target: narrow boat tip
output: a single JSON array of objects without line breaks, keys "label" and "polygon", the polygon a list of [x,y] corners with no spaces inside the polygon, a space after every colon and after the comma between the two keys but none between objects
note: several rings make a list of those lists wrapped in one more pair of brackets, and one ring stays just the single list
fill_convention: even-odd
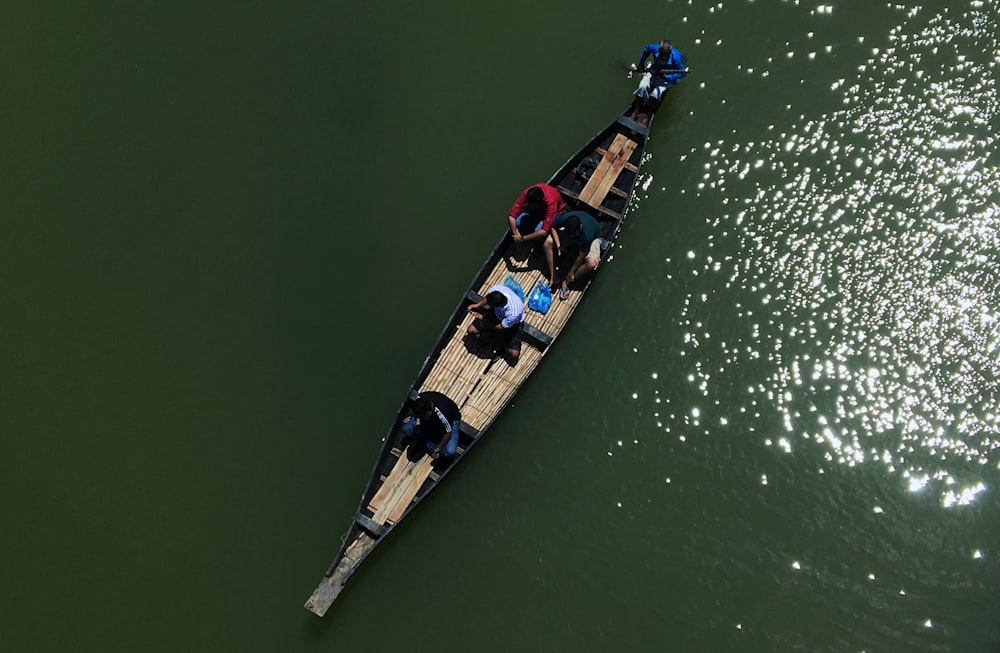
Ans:
[{"label": "narrow boat tip", "polygon": [[340,583],[332,583],[329,579],[325,578],[316,589],[304,605],[306,609],[320,617],[323,617],[339,594],[343,587]]}]

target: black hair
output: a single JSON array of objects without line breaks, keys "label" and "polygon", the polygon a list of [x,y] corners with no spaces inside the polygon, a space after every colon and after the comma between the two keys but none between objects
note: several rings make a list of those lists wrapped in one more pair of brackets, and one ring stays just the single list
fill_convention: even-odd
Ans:
[{"label": "black hair", "polygon": [[413,402],[413,411],[418,416],[422,416],[429,415],[433,409],[433,405],[430,400],[422,396],[418,396]]},{"label": "black hair", "polygon": [[534,186],[527,191],[525,195],[525,201],[528,203],[537,203],[542,201],[544,197],[544,193],[538,186]]},{"label": "black hair", "polygon": [[495,308],[506,306],[507,302],[507,298],[501,291],[491,291],[486,297],[488,305]]}]

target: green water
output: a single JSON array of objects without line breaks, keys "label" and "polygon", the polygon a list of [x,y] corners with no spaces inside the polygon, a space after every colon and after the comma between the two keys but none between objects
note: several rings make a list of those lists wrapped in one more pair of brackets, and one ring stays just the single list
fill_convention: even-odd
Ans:
[{"label": "green water", "polygon": [[[4,490],[0,647],[10,651],[528,650],[533,651],[994,651],[1000,649],[998,346],[997,5],[993,2],[810,3],[778,0],[632,3],[626,16],[591,2],[324,5],[317,3],[10,5],[1,14],[0,193],[0,476]],[[546,177],[625,105],[634,84],[623,72],[645,44],[668,36],[695,70],[669,97],[653,128],[644,184],[614,250],[570,328],[473,455],[368,561],[323,620],[301,608],[339,547],[388,424],[449,313],[504,228],[504,214],[520,189]]]}]

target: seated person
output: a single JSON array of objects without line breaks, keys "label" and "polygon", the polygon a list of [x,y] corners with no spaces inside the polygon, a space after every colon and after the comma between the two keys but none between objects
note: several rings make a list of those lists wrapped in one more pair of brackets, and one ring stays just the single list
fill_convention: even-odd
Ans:
[{"label": "seated person", "polygon": [[501,284],[492,286],[482,300],[468,307],[468,312],[481,314],[468,328],[467,333],[481,340],[486,339],[496,346],[496,344],[503,348],[513,364],[519,357],[521,346],[521,329],[524,318],[524,303],[513,290]]},{"label": "seated person", "polygon": [[403,423],[402,432],[411,439],[412,450],[421,454],[426,450],[435,460],[441,456],[453,458],[457,449],[461,419],[460,411],[455,403],[445,395],[437,392],[429,391],[420,394],[412,403],[414,418]]},{"label": "seated person", "polygon": [[[662,100],[663,95],[687,74],[681,53],[673,48],[670,40],[664,40],[658,43],[649,44],[643,50],[637,69],[644,72],[640,80],[628,117],[634,120],[639,118],[640,113],[647,112]],[[644,69],[645,61],[652,55],[651,65],[648,70]],[[648,113],[641,122],[648,124],[649,118]]]},{"label": "seated person", "polygon": [[512,207],[508,217],[509,224],[515,243],[530,242],[537,244],[538,239],[545,238],[548,234],[555,216],[564,211],[566,207],[565,202],[557,189],[550,185],[542,183],[530,187],[524,190],[517,199]]},{"label": "seated person", "polygon": [[[559,284],[559,299],[564,300],[569,298],[568,284],[584,277],[597,268],[601,260],[603,239],[601,226],[597,219],[584,211],[571,211],[555,217],[551,234],[544,244],[546,259],[549,266],[551,285],[554,291]],[[555,259],[557,254],[573,256],[573,258],[560,282],[555,275]]]}]

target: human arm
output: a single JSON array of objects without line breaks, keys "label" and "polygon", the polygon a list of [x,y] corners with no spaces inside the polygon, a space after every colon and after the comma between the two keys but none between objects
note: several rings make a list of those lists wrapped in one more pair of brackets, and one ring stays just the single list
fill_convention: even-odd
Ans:
[{"label": "human arm", "polygon": [[479,312],[479,310],[487,304],[487,300],[484,296],[481,300],[468,306],[467,310],[471,313]]},{"label": "human arm", "polygon": [[672,71],[681,71],[679,72],[672,72],[664,75],[665,79],[672,84],[676,84],[681,79],[686,76],[686,73],[682,54],[677,50],[672,48],[671,53],[668,61],[667,68]]},{"label": "human arm", "polygon": [[520,233],[517,227],[516,220],[515,216],[508,216],[509,225],[512,235],[514,242],[522,242],[524,239]]},{"label": "human arm", "polygon": [[529,187],[522,191],[518,197],[510,210],[509,217],[513,220],[523,212],[526,201],[526,196],[531,187]]},{"label": "human arm", "polygon": [[655,56],[657,50],[658,44],[654,43],[646,46],[643,50],[637,66],[639,70],[643,70],[644,65],[646,60],[651,56]]},{"label": "human arm", "polygon": [[517,227],[517,218],[523,214],[527,200],[527,194],[531,187],[523,190],[518,197],[509,212],[508,219],[514,242],[522,242],[524,239]]},{"label": "human arm", "polygon": [[439,409],[435,408],[436,417],[439,421],[441,427],[442,435],[436,446],[432,451],[432,457],[436,459],[448,443],[451,438],[455,435],[455,430],[459,427],[460,423],[458,420],[450,421],[446,418]]}]

